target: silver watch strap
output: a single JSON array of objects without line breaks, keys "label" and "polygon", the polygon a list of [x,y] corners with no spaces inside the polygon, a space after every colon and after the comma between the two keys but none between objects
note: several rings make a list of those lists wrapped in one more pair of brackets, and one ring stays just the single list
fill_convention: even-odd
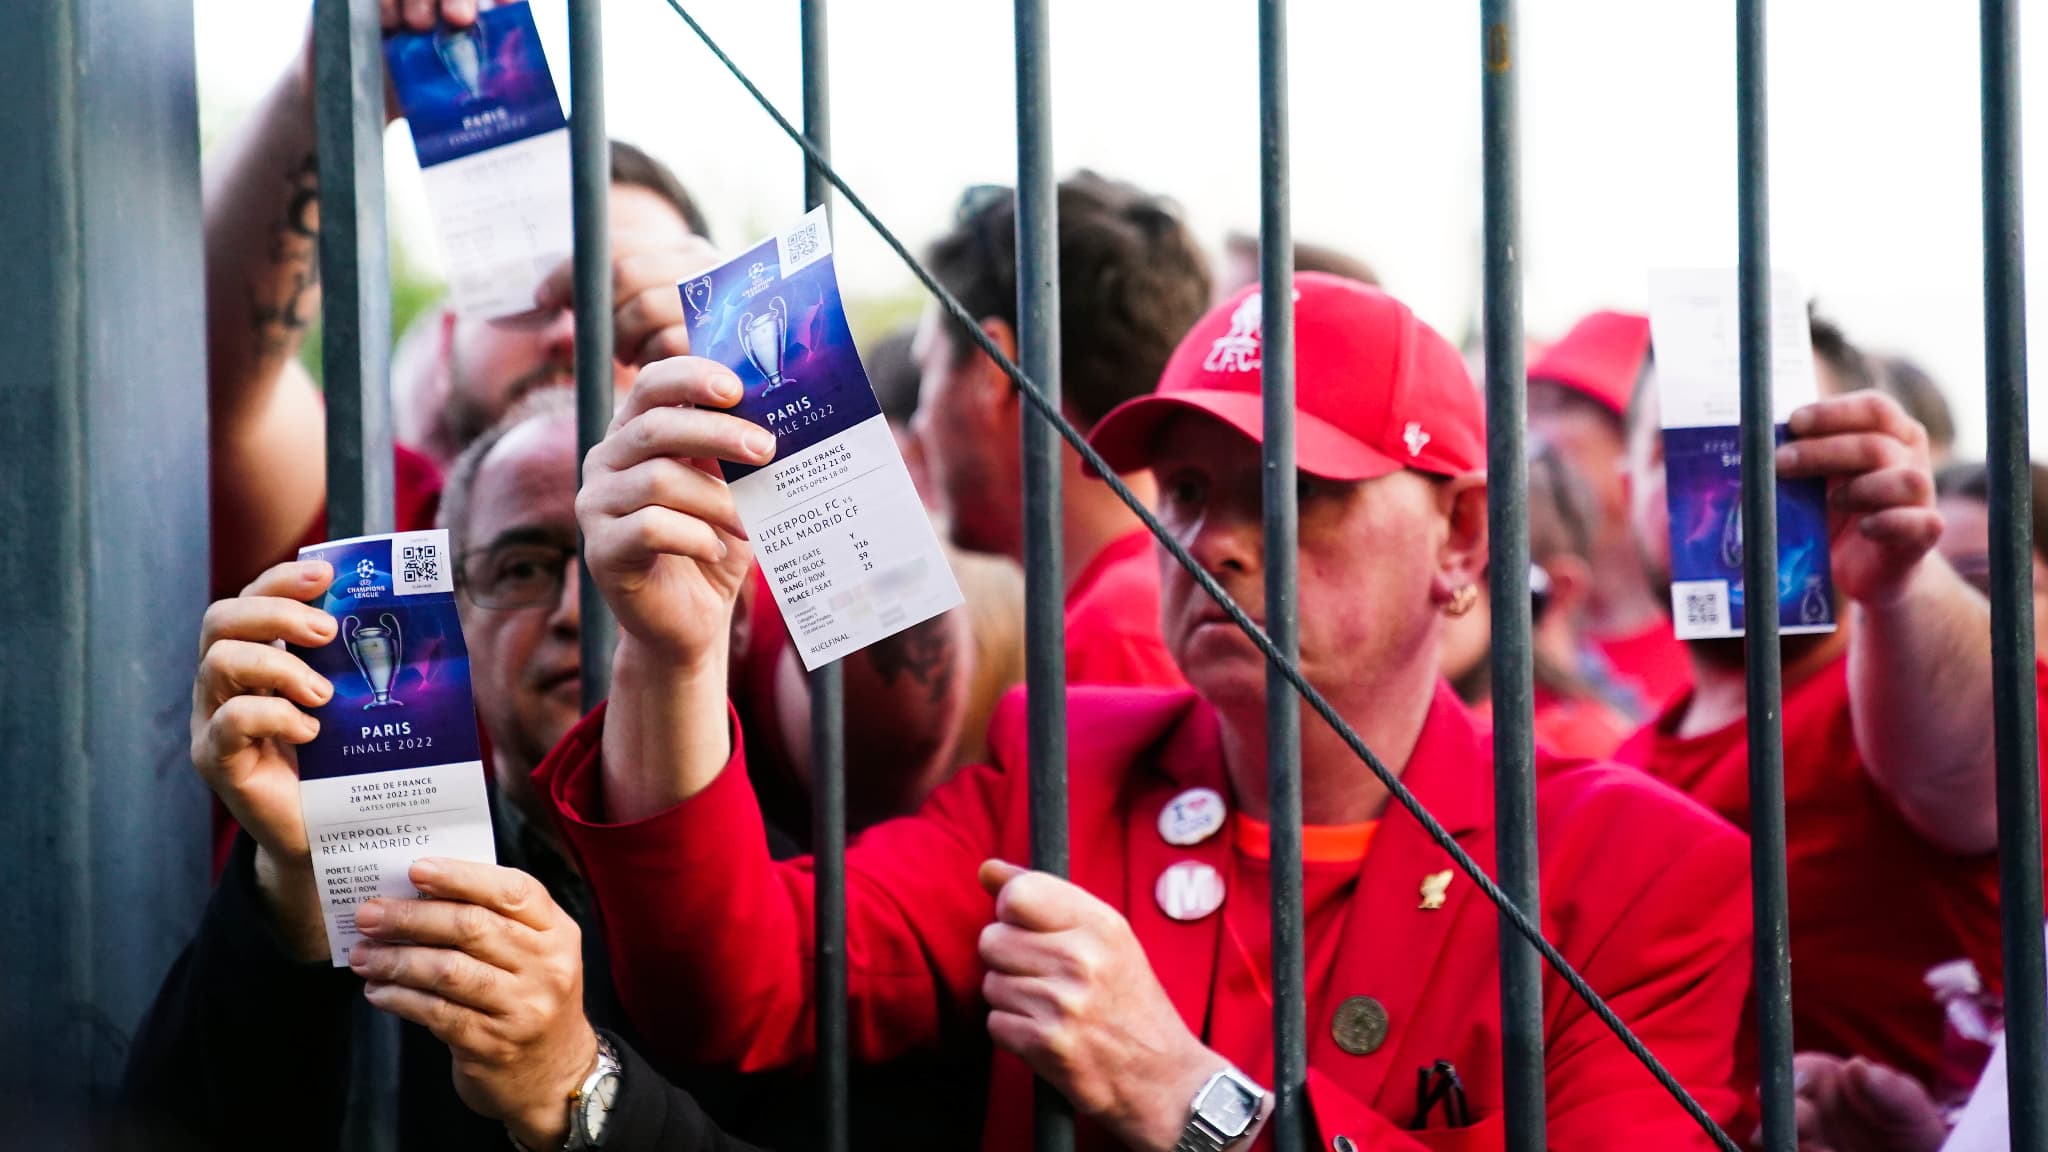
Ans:
[{"label": "silver watch strap", "polygon": [[1222,1152],[1227,1146],[1220,1134],[1214,1133],[1199,1116],[1191,1116],[1176,1143],[1174,1152]]}]

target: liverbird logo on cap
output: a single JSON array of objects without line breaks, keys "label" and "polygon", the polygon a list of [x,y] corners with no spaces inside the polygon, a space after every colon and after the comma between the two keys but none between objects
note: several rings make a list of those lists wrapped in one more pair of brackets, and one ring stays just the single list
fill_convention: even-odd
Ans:
[{"label": "liverbird logo on cap", "polygon": [[1247,296],[1231,315],[1229,331],[1215,340],[1203,366],[1206,371],[1217,372],[1253,371],[1261,368],[1262,293],[1254,292]]},{"label": "liverbird logo on cap", "polygon": [[1416,457],[1420,455],[1423,449],[1431,440],[1430,436],[1422,427],[1420,423],[1411,421],[1406,426],[1404,433],[1404,440],[1411,457]]}]

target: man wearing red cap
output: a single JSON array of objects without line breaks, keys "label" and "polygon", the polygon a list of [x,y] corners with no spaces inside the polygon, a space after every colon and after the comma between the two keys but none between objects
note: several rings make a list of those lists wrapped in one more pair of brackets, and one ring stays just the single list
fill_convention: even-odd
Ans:
[{"label": "man wearing red cap", "polygon": [[[1776,462],[1780,476],[1827,479],[1832,571],[1841,599],[1834,634],[1783,637],[1782,730],[1794,1040],[1801,1049],[1879,1060],[1927,1082],[1943,1057],[1943,1011],[1923,980],[1931,966],[1967,956],[1995,989],[2001,967],[1989,605],[1935,550],[1942,531],[1925,432],[1891,397],[1867,389],[1835,393],[1792,413]],[[1688,641],[1695,684],[1616,753],[1743,826],[1751,819],[1744,649],[1737,639]],[[1670,587],[1670,539],[1659,399],[1652,380],[1632,408],[1629,466],[1633,522],[1657,588]]]},{"label": "man wearing red cap", "polygon": [[1528,367],[1528,406],[1530,431],[1556,446],[1592,493],[1595,513],[1589,532],[1594,580],[1583,611],[1585,635],[1614,676],[1620,704],[1641,722],[1690,683],[1690,666],[1683,643],[1675,639],[1667,611],[1650,587],[1628,518],[1629,505],[1624,483],[1627,409],[1650,357],[1649,319],[1637,314],[1601,310],[1585,316]]},{"label": "man wearing red cap", "polygon": [[[1010,698],[991,731],[994,764],[958,773],[917,814],[869,829],[848,852],[849,1035],[861,1060],[921,1047],[978,1057],[985,1034],[995,1045],[984,1148],[1031,1148],[1033,1072],[1057,1086],[1081,1114],[1081,1148],[1218,1149],[1254,1144],[1272,1064],[1264,659],[1185,571],[1163,567],[1163,634],[1194,692],[1077,687],[1068,694],[1072,881],[1024,870],[1029,819],[1021,698]],[[622,624],[611,704],[575,729],[537,774],[604,907],[633,911],[606,918],[622,1000],[650,1043],[678,1056],[764,1068],[806,1059],[812,1046],[810,868],[769,861],[745,768],[745,740],[725,705],[723,627],[749,554],[724,485],[680,459],[766,460],[754,428],[722,412],[739,388],[718,365],[680,358],[649,367],[590,465],[580,508],[592,572]],[[1455,351],[1391,296],[1350,281],[1297,276],[1301,664],[1306,674],[1483,868],[1495,858],[1488,742],[1437,674],[1440,619],[1468,609],[1487,554],[1480,402]],[[1311,717],[1303,730],[1304,930],[1309,1011],[1307,1100],[1322,1148],[1493,1149],[1502,1144],[1497,912],[1329,729]],[[1545,932],[1716,1117],[1727,1118],[1749,939],[1746,846],[1732,827],[1630,769],[1546,763],[1537,804]],[[1109,413],[1093,437],[1111,467],[1155,474],[1162,520],[1207,571],[1256,616],[1263,601],[1259,297],[1247,290],[1200,321],[1171,357],[1157,391]],[[1706,1148],[1708,1140],[1579,1000],[1553,978],[1545,986],[1549,1139],[1559,1148]]]}]

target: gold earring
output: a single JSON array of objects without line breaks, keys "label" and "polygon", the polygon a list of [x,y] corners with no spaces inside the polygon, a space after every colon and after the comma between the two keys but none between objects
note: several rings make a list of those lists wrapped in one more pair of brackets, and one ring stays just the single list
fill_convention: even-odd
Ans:
[{"label": "gold earring", "polygon": [[1443,610],[1447,616],[1455,618],[1465,616],[1475,605],[1478,598],[1478,590],[1475,584],[1466,584],[1457,589]]}]

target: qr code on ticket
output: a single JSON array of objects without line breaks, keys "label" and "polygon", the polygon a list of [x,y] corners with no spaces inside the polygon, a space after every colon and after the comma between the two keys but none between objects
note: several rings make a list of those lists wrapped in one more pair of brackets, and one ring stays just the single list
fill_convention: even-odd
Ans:
[{"label": "qr code on ticket", "polygon": [[777,237],[778,255],[782,275],[786,277],[829,255],[831,250],[830,240],[823,217],[811,218]]},{"label": "qr code on ticket", "polygon": [[446,533],[439,530],[399,535],[392,542],[394,566],[393,579],[394,593],[399,596],[452,592],[453,584],[446,557]]},{"label": "qr code on ticket", "polygon": [[1725,636],[1732,631],[1729,608],[1729,583],[1722,580],[1675,582],[1671,585],[1675,634],[1681,639]]}]

